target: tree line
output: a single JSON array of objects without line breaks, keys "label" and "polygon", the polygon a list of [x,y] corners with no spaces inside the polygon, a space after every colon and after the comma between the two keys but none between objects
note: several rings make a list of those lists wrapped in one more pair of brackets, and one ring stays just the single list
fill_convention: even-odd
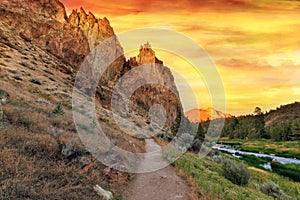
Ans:
[{"label": "tree line", "polygon": [[[259,139],[263,138],[268,139],[272,139],[276,141],[281,141],[300,140],[300,105],[299,101],[294,103],[278,107],[276,110],[270,110],[269,112],[263,113],[259,107],[256,107],[253,114],[245,115],[236,117],[228,118],[225,121],[224,128],[223,126],[221,137],[227,137],[231,139],[237,138],[240,139]],[[209,124],[209,121],[200,123],[201,129],[206,130]]]}]

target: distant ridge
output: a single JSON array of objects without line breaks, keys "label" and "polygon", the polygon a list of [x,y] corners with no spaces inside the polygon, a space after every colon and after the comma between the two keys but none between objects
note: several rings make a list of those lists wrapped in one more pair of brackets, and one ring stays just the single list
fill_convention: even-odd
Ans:
[{"label": "distant ridge", "polygon": [[214,119],[225,118],[231,118],[232,116],[232,115],[224,113],[213,108],[210,107],[206,109],[193,109],[186,112],[185,111],[185,116],[192,122],[201,122]]}]

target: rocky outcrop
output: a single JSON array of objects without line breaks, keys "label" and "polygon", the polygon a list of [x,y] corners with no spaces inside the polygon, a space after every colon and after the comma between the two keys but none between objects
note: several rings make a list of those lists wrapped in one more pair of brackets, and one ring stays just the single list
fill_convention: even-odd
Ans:
[{"label": "rocky outcrop", "polygon": [[77,27],[81,29],[88,40],[90,49],[92,49],[99,44],[99,42],[114,35],[114,32],[107,18],[105,17],[102,19],[98,19],[90,12],[87,14],[82,7],[79,12],[77,10],[73,10],[71,14],[67,20],[69,25],[75,27]]},{"label": "rocky outcrop", "polygon": [[[0,20],[15,28],[16,33],[28,41],[30,41],[48,51],[54,55],[62,59],[76,68],[78,68],[84,59],[93,48],[106,38],[112,37],[114,32],[109,22],[106,18],[102,19],[98,19],[91,13],[87,13],[81,8],[78,13],[75,9],[69,17],[66,14],[63,4],[56,0],[3,0],[0,4]],[[123,51],[116,37],[111,46],[113,52]]]},{"label": "rocky outcrop", "polygon": [[147,44],[141,45],[139,52],[139,55],[137,57],[137,61],[139,65],[148,64],[154,64],[155,62],[155,53],[152,49],[150,44],[148,43],[150,42],[145,43]]},{"label": "rocky outcrop", "polygon": [[[66,12],[63,4],[57,0],[6,0],[2,0],[1,3],[1,15],[5,14],[9,14],[11,16],[12,13],[18,14],[11,20],[15,20],[15,22],[18,22],[19,20],[23,20],[27,21],[29,16],[38,16],[38,18],[32,19],[30,20],[37,21],[48,21],[55,20],[60,22],[64,22],[67,18]],[[18,20],[17,17],[21,15],[28,18],[22,18]],[[35,27],[38,28],[40,27]]]},{"label": "rocky outcrop", "polygon": [[[141,46],[138,57],[132,57],[124,63],[123,71],[122,69],[120,76],[124,80],[124,75],[132,69],[145,66],[146,68],[141,70],[132,70],[130,76],[126,77],[128,80],[123,81],[128,85],[122,85],[121,88],[128,88],[133,87],[134,83],[139,81],[143,81],[149,83],[154,79],[156,80],[156,84],[147,84],[140,87],[133,93],[130,99],[131,105],[132,110],[140,110],[141,109],[148,113],[150,108],[154,105],[161,105],[164,107],[166,116],[166,129],[170,128],[177,117],[181,114],[182,110],[179,94],[177,90],[171,70],[168,67],[164,66],[163,62],[155,57],[155,53],[148,42]],[[152,66],[148,70],[147,66]],[[163,116],[161,112],[160,116]],[[135,107],[139,107],[138,109]]]}]

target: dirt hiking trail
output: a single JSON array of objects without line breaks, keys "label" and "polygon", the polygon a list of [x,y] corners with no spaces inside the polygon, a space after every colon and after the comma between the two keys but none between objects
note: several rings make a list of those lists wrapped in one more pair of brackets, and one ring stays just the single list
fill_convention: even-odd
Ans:
[{"label": "dirt hiking trail", "polygon": [[[189,199],[188,195],[190,191],[190,189],[187,184],[182,178],[178,177],[173,168],[169,165],[162,169],[152,171],[145,173],[141,173],[137,174],[134,180],[129,184],[128,188],[124,191],[123,198],[125,200],[187,200]],[[157,168],[163,165],[167,165],[167,161],[165,161],[162,155],[161,147],[151,139],[146,139],[146,151],[151,153],[145,154],[144,160],[139,167],[139,171],[149,171],[149,169]]]}]

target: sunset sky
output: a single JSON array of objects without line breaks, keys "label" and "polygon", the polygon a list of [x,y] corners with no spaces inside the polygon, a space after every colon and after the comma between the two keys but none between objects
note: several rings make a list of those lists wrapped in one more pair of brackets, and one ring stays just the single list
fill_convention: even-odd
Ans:
[{"label": "sunset sky", "polygon": [[[294,0],[203,0],[196,1],[188,0],[160,1],[127,0],[122,2],[114,0],[107,1],[91,0],[62,0],[66,7],[69,14],[72,9],[83,7],[87,11],[92,11],[99,19],[105,16],[109,19],[116,34],[138,28],[150,27],[171,29],[190,37],[206,50],[216,65],[222,79],[226,95],[227,112],[233,114],[241,114],[252,113],[256,106],[262,107],[263,112],[281,105],[300,100],[300,1]],[[168,66],[179,73],[185,78],[193,76],[195,72],[191,68],[184,60],[176,59],[166,52],[156,52],[157,57]],[[205,85],[202,80],[193,79],[188,81],[200,100],[201,109],[210,106],[209,99],[205,92]],[[184,89],[180,90],[181,99],[189,95]],[[194,104],[187,103],[186,110],[194,108]],[[125,52],[129,50],[120,40]],[[137,49],[142,41],[137,41]],[[181,83],[176,75],[177,84]]]}]

